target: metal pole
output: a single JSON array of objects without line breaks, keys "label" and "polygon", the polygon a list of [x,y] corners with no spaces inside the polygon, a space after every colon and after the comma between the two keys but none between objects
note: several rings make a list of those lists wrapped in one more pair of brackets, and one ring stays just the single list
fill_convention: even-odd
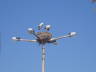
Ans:
[{"label": "metal pole", "polygon": [[46,52],[44,47],[42,45],[42,72],[45,72],[45,68],[46,60],[45,62],[46,58]]}]

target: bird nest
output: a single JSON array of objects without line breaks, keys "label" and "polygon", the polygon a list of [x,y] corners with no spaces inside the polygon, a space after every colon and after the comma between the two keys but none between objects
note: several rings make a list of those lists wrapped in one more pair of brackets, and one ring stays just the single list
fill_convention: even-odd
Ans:
[{"label": "bird nest", "polygon": [[49,39],[53,38],[52,37],[52,34],[48,32],[37,32],[37,34],[35,34],[39,37],[37,39],[39,43],[43,43],[43,44],[49,41]]}]

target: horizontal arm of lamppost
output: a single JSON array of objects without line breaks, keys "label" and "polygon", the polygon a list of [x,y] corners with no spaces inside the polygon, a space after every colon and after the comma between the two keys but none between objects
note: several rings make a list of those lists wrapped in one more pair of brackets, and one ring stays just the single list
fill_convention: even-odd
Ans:
[{"label": "horizontal arm of lamppost", "polygon": [[19,41],[31,42],[37,42],[37,40],[31,40],[23,39],[19,37],[12,37],[12,40]]},{"label": "horizontal arm of lamppost", "polygon": [[50,39],[50,41],[58,40],[63,38],[72,37],[76,35],[76,32],[70,32],[69,34],[62,36],[55,38]]}]

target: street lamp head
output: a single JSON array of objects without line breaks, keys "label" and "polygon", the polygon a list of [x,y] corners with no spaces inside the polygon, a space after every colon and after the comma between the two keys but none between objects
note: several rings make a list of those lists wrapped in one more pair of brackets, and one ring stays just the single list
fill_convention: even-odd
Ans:
[{"label": "street lamp head", "polygon": [[68,37],[72,37],[76,35],[78,33],[74,32],[70,32],[68,35],[70,36]]},{"label": "street lamp head", "polygon": [[16,37],[12,37],[12,40],[16,40]]},{"label": "street lamp head", "polygon": [[51,25],[46,25],[45,28],[48,32],[49,31],[51,27]]},{"label": "street lamp head", "polygon": [[31,28],[28,28],[28,32],[29,34],[33,34],[34,32],[35,31]]},{"label": "street lamp head", "polygon": [[19,37],[12,37],[12,40],[19,41],[20,41],[21,38]]},{"label": "street lamp head", "polygon": [[43,27],[44,23],[42,21],[38,26],[38,30],[39,30]]}]

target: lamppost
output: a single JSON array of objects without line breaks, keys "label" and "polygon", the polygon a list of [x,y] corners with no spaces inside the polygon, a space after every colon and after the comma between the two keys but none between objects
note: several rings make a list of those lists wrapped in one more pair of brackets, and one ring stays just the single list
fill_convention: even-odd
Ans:
[{"label": "lamppost", "polygon": [[50,30],[51,26],[52,25],[46,25],[44,29],[46,30],[42,31],[41,31],[43,27],[44,23],[40,23],[38,26],[38,30],[40,30],[40,32],[35,32],[35,30],[31,28],[28,28],[28,33],[31,34],[32,34],[37,38],[34,40],[23,39],[19,37],[12,37],[12,40],[19,41],[31,42],[35,42],[39,43],[42,47],[42,72],[46,72],[45,68],[46,69],[45,67],[46,61],[46,50],[45,52],[46,48],[43,46],[47,43],[50,43],[57,44],[56,41],[63,38],[72,37],[76,35],[76,32],[71,32],[66,35],[54,38],[53,38],[51,33],[47,32]]}]

